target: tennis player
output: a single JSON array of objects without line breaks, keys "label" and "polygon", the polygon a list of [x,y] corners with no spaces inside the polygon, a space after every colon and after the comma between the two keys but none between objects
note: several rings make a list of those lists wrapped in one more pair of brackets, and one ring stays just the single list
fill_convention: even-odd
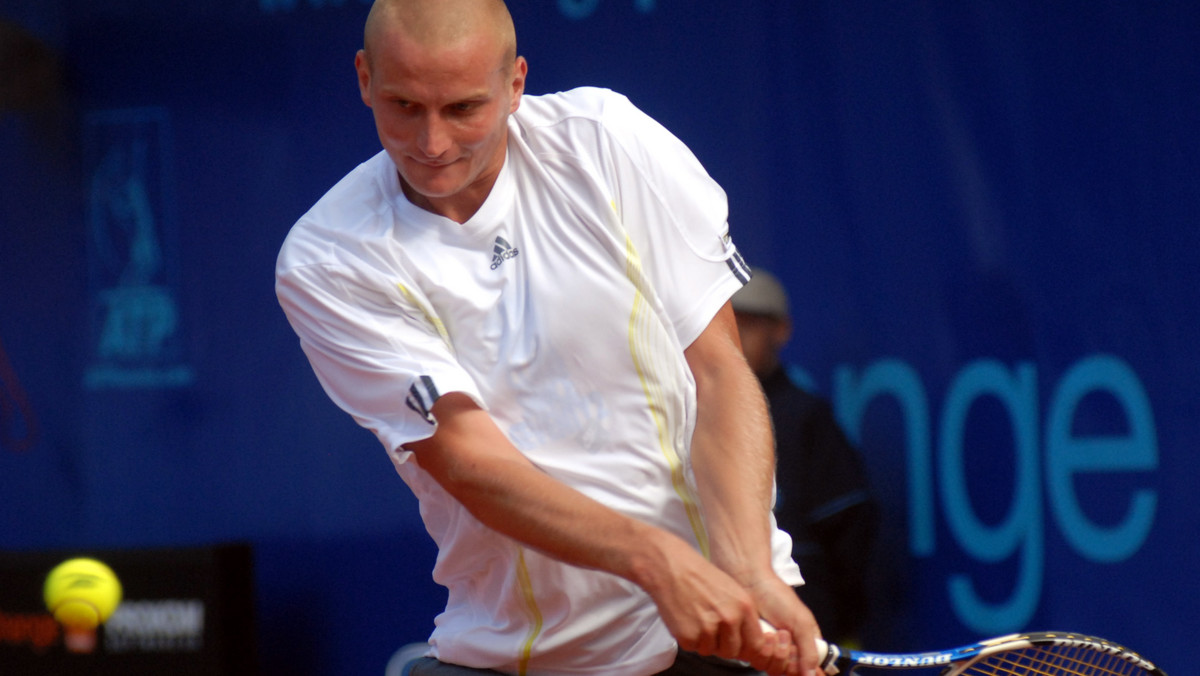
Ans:
[{"label": "tennis player", "polygon": [[[415,674],[647,675],[652,674],[814,673],[816,622],[791,588],[802,583],[787,536],[772,521],[773,445],[764,397],[741,353],[729,299],[749,276],[728,234],[726,196],[682,143],[620,95],[593,87],[545,96],[523,96],[528,65],[517,53],[513,22],[501,0],[378,0],[370,11],[356,66],[362,97],[373,113],[383,150],[339,181],[291,230],[277,260],[277,295],[320,382],[333,401],[378,437],[420,504],[421,515],[440,552],[432,576],[450,592]],[[764,634],[759,616],[780,629]]]}]

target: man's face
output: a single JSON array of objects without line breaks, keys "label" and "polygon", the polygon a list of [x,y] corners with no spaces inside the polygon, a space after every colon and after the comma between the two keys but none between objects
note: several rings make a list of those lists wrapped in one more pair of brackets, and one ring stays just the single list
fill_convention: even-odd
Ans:
[{"label": "man's face", "polygon": [[740,340],[744,356],[755,374],[761,377],[769,374],[778,363],[778,352],[790,337],[790,323],[784,320],[764,315],[735,312]]},{"label": "man's face", "polygon": [[363,101],[372,109],[381,143],[397,167],[410,198],[420,206],[453,218],[450,212],[473,211],[483,202],[504,162],[507,116],[517,108],[523,88],[526,65],[522,58],[506,62],[503,47],[488,35],[437,49],[423,46],[394,31],[381,34],[372,44],[370,64],[362,51],[355,60]]}]

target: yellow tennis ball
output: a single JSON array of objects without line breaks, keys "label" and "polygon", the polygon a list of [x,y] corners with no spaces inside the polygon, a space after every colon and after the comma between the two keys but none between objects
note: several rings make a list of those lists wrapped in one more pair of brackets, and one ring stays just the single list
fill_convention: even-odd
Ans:
[{"label": "yellow tennis ball", "polygon": [[122,599],[122,587],[115,573],[105,563],[89,558],[77,558],[65,561],[52,569],[46,579],[44,587],[44,599],[47,607],[57,620],[68,628],[83,629],[92,629],[107,620],[116,609]]}]

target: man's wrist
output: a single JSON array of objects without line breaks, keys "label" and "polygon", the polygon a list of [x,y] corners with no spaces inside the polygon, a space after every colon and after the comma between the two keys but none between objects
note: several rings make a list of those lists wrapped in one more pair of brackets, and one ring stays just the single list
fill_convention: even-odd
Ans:
[{"label": "man's wrist", "polygon": [[712,561],[715,565],[735,580],[743,587],[748,589],[765,582],[776,580],[777,576],[772,565],[769,552],[763,552],[751,555],[744,550],[740,550],[736,553],[729,551],[730,547],[714,547]]}]

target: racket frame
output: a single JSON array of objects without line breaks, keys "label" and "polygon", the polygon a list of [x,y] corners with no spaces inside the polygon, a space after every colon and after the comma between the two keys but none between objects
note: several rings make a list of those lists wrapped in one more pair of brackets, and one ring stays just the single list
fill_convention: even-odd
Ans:
[{"label": "racket frame", "polygon": [[1090,649],[1121,659],[1153,676],[1167,676],[1164,672],[1151,662],[1128,648],[1104,639],[1071,632],[1031,632],[1005,635],[947,650],[913,653],[879,653],[844,649],[817,639],[822,658],[821,665],[826,674],[832,676],[839,673],[852,674],[857,667],[872,668],[909,669],[943,667],[942,676],[957,676],[984,657],[1001,652],[1037,646],[1055,646]]}]

